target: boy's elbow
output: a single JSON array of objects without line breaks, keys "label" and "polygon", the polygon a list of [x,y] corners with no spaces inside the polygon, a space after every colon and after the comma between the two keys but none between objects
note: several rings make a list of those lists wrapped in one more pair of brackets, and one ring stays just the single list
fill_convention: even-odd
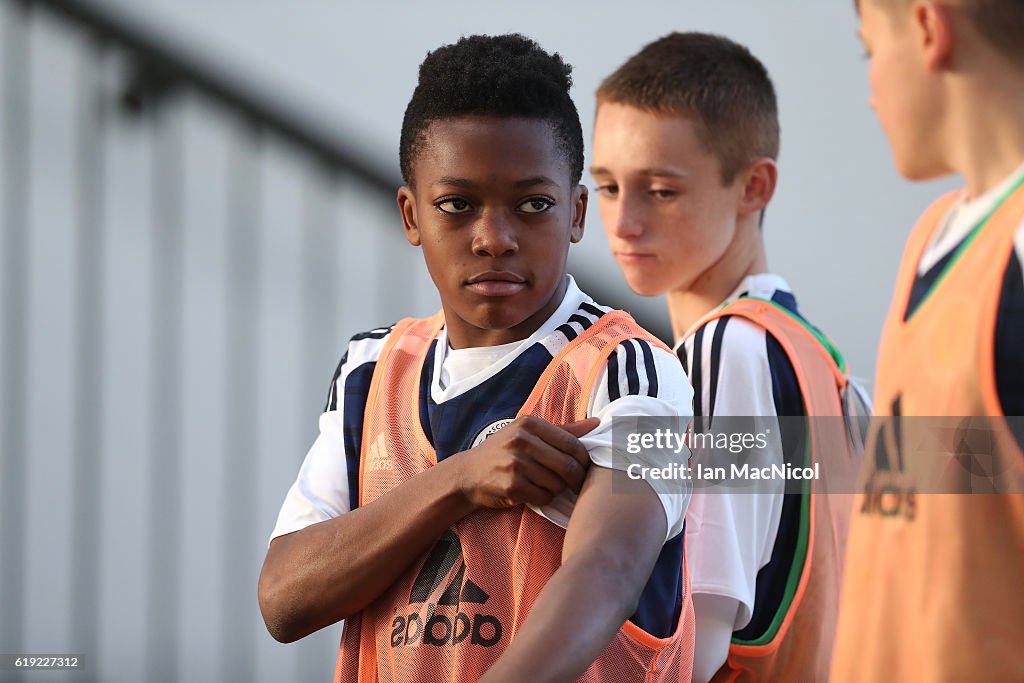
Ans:
[{"label": "boy's elbow", "polygon": [[277,641],[283,643],[291,643],[300,639],[307,633],[302,633],[297,623],[286,599],[286,590],[280,583],[268,577],[265,572],[260,575],[258,587],[258,600],[260,611],[267,629],[271,636]]},{"label": "boy's elbow", "polygon": [[308,634],[295,619],[289,618],[285,611],[275,607],[272,603],[265,602],[261,594],[260,607],[266,628],[271,636],[280,643],[291,643],[299,640]]},{"label": "boy's elbow", "polygon": [[280,613],[272,592],[261,575],[258,591],[258,600],[260,611],[267,629],[271,636],[276,640],[283,643],[293,642],[286,621],[280,617]]},{"label": "boy's elbow", "polygon": [[288,627],[284,625],[277,625],[273,626],[268,622],[267,627],[270,634],[276,641],[283,644],[287,644],[295,642],[299,640],[306,635],[297,630]]},{"label": "boy's elbow", "polygon": [[286,580],[276,578],[264,568],[258,583],[258,604],[267,630],[276,641],[283,643],[293,643],[322,628],[348,618],[359,611],[357,609],[342,609],[337,612],[327,613],[323,610],[321,602],[303,594],[301,590]]},{"label": "boy's elbow", "polygon": [[275,640],[280,643],[285,644],[295,642],[301,638],[283,621],[277,621],[268,618],[264,614],[264,620],[268,631]]}]

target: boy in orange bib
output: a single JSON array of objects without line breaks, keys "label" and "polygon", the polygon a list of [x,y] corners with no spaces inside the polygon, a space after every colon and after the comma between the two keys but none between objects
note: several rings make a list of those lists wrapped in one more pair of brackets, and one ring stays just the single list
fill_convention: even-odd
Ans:
[{"label": "boy in orange bib", "polygon": [[[899,172],[912,181],[958,173],[967,187],[939,199],[920,219],[907,244],[879,350],[874,408],[882,416],[868,441],[863,491],[854,509],[832,681],[1024,681],[1024,602],[1019,594],[1024,582],[1024,453],[1018,416],[1024,414],[1024,103],[1024,10],[1018,0],[863,0],[858,3],[861,37],[870,59],[871,101],[890,143]],[[982,456],[1000,477],[988,494],[931,484],[934,457],[916,444],[936,443],[957,456],[971,455],[956,435],[967,417],[991,439]]]},{"label": "boy in orange bib", "polygon": [[[567,248],[582,238],[588,191],[582,186],[582,130],[569,91],[571,67],[522,36],[468,37],[428,54],[403,122],[399,156],[405,183],[397,197],[408,242],[421,248],[443,308],[432,318],[406,320],[353,337],[335,375],[319,433],[281,510],[260,578],[260,606],[273,637],[287,643],[344,618],[335,682],[689,681],[692,663],[693,619],[683,556],[683,521],[688,495],[656,492],[646,484],[613,493],[612,483],[628,484],[623,464],[613,460],[612,421],[621,416],[690,416],[691,389],[671,352],[624,313],[604,308],[585,295],[566,272]],[[645,456],[665,466],[680,456],[656,448]]]},{"label": "boy in orange bib", "polygon": [[814,463],[836,486],[827,493],[819,480],[785,495],[781,487],[754,493],[695,489],[687,521],[687,549],[696,620],[695,681],[826,681],[836,620],[852,480],[842,496],[839,470],[853,474],[860,455],[846,442],[825,446],[816,427],[839,426],[843,402],[858,391],[848,381],[840,353],[802,316],[794,294],[780,275],[769,272],[760,222],[775,189],[779,133],[775,92],[765,67],[745,48],[719,35],[677,32],[650,43],[604,80],[597,92],[593,171],[608,242],[632,290],[644,295],[666,294],[679,357],[695,388],[694,415],[722,423],[722,418],[754,416],[777,423],[761,456]]}]

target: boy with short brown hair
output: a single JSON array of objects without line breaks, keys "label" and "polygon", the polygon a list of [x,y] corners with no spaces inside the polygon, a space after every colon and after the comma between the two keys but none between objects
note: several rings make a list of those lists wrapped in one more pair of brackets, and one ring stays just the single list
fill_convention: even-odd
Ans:
[{"label": "boy with short brown hair", "polygon": [[[778,416],[838,416],[848,382],[840,354],[802,315],[787,281],[769,271],[760,222],[776,186],[779,127],[774,88],[764,66],[745,48],[724,37],[699,33],[675,33],[651,43],[604,80],[598,91],[592,174],[597,182],[600,210],[611,249],[633,291],[645,295],[666,294],[679,357],[694,386],[694,418],[753,417],[774,422]],[[696,620],[695,681],[815,681],[827,678],[837,608],[841,559],[835,549],[843,547],[849,505],[821,492],[816,483],[788,496],[778,489],[758,494],[695,490],[687,516],[687,552]],[[824,449],[800,420],[780,420],[762,457],[792,455],[831,468],[824,458],[846,458],[846,448]]]}]

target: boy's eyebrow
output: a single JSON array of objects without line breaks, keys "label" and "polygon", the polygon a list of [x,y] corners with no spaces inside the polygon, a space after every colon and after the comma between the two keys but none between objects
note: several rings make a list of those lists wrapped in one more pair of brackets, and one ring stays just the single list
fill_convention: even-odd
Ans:
[{"label": "boy's eyebrow", "polygon": [[[542,175],[532,177],[523,179],[515,182],[514,187],[519,188],[530,187],[538,185],[543,185],[558,186],[558,183],[549,177]],[[478,186],[478,182],[468,179],[450,176],[441,176],[433,185],[451,185],[469,188],[474,188]]]},{"label": "boy's eyebrow", "polygon": [[470,188],[477,186],[477,183],[467,179],[450,176],[442,176],[432,185],[451,185]]},{"label": "boy's eyebrow", "polygon": [[531,187],[537,185],[543,185],[558,186],[558,183],[546,176],[542,175],[536,176],[517,181],[514,186],[517,188]]},{"label": "boy's eyebrow", "polygon": [[[637,173],[643,175],[660,177],[683,178],[687,177],[687,173],[677,170],[666,168],[661,168],[656,167],[652,168],[638,169]],[[603,167],[595,166],[590,168],[591,175],[609,174],[611,172]]]}]

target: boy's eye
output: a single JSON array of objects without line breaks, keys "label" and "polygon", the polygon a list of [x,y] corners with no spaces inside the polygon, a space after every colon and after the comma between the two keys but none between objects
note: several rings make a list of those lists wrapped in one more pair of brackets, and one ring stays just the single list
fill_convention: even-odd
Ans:
[{"label": "boy's eye", "polygon": [[618,187],[613,184],[605,184],[603,185],[598,185],[593,189],[600,195],[606,197],[615,197],[618,193]]},{"label": "boy's eye", "polygon": [[471,209],[469,202],[461,198],[450,198],[437,203],[436,205],[438,209],[445,213],[452,214],[459,214],[467,212]]},{"label": "boy's eye", "polygon": [[667,189],[654,189],[650,190],[651,194],[660,199],[667,199],[674,198],[678,194],[675,190]]},{"label": "boy's eye", "polygon": [[549,209],[554,206],[554,202],[548,199],[537,197],[526,200],[518,206],[519,210],[525,213],[541,213]]}]

